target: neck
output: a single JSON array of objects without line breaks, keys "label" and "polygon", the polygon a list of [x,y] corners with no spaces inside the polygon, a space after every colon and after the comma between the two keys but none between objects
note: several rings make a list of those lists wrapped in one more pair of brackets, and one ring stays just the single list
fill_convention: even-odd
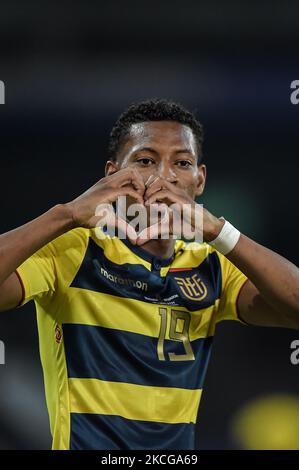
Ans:
[{"label": "neck", "polygon": [[150,240],[142,245],[142,248],[151,254],[155,256],[158,256],[165,259],[170,258],[173,254],[174,252],[175,240],[171,238],[169,239],[154,239]]}]

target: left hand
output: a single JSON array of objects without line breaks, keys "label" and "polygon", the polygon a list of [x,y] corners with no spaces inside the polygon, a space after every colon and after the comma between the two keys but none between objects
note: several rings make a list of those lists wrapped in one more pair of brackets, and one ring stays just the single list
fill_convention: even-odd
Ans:
[{"label": "left hand", "polygon": [[[160,221],[152,226],[148,227],[139,234],[137,240],[137,244],[141,245],[153,238],[162,237],[165,232],[176,237],[180,237],[185,234],[185,230],[187,227],[187,236],[193,232],[196,238],[206,242],[214,240],[220,232],[224,222],[213,215],[200,204],[198,204],[189,196],[185,190],[175,185],[168,180],[162,177],[157,177],[148,184],[144,196],[145,206],[157,203],[163,203],[164,213]],[[181,221],[179,233],[177,233],[177,224],[173,223],[177,212],[176,208],[180,210]],[[165,203],[167,207],[168,205],[176,204],[173,211],[171,207],[165,210]],[[184,228],[184,234],[180,233],[182,224]],[[197,232],[200,227],[201,233]]]}]

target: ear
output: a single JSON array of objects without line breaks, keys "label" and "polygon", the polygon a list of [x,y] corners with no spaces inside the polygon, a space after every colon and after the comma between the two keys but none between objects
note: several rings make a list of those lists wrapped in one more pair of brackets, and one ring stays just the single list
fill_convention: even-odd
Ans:
[{"label": "ear", "polygon": [[204,190],[207,172],[206,165],[202,164],[198,166],[198,175],[197,177],[198,179],[195,194],[197,196],[203,195],[202,194]]},{"label": "ear", "polygon": [[111,160],[108,160],[105,165],[105,176],[107,176],[111,175],[119,170],[119,163]]}]

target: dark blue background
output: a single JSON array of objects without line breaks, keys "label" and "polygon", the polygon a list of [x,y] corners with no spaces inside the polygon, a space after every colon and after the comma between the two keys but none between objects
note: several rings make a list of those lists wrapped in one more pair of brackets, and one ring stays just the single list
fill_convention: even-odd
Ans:
[{"label": "dark blue background", "polygon": [[[249,236],[298,264],[298,141],[299,107],[290,103],[290,83],[298,78],[299,3],[295,1],[286,2],[188,1],[141,2],[131,1],[49,2],[2,0],[0,8],[0,78],[6,84],[6,104],[0,106],[0,190],[1,210],[0,231],[4,232],[26,222],[59,202],[69,201],[102,177],[109,132],[119,113],[133,101],[154,96],[172,98],[195,110],[205,129],[206,139],[204,150],[208,173],[206,191],[202,201],[214,215],[224,216]],[[237,410],[248,401],[263,394],[290,393],[298,396],[298,367],[290,365],[290,342],[299,337],[296,331],[246,327],[228,321],[218,329],[202,402],[198,430],[200,448],[238,448],[231,434],[231,420]],[[1,314],[0,335],[6,346],[6,366],[0,366],[0,449],[50,448],[50,439],[43,390],[33,303],[21,309]]]}]

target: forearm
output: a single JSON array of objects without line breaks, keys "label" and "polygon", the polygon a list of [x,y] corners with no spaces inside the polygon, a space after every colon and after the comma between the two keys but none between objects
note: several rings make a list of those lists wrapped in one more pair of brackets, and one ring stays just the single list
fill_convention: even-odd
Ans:
[{"label": "forearm", "polygon": [[283,257],[269,249],[259,244],[242,234],[234,249],[225,256],[238,267],[251,281],[256,287],[269,305],[282,314],[291,315],[289,314],[299,315],[299,269],[292,263]]},{"label": "forearm", "polygon": [[4,234],[0,235],[0,285],[4,282],[13,271],[24,261],[43,246],[60,235],[72,229],[74,225],[71,212],[67,204],[61,204],[55,206],[45,213],[26,224]]}]

